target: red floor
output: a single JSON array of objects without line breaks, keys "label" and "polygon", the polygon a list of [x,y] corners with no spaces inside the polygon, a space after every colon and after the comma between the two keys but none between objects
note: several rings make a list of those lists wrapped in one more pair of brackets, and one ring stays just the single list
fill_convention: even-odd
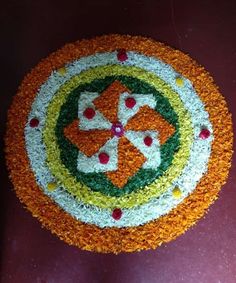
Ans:
[{"label": "red floor", "polygon": [[[3,2],[0,9],[1,49],[1,92],[0,99],[1,137],[5,133],[6,111],[17,88],[24,75],[44,57],[68,42],[101,34],[122,33],[144,35],[166,43],[189,54],[205,67],[214,77],[226,99],[232,113],[236,113],[236,1],[207,1],[161,0],[113,1],[109,0],[63,1],[35,1],[25,0],[17,1],[9,0]],[[87,283],[150,283],[177,283],[181,282],[192,283],[236,283],[236,165],[235,158],[229,179],[222,191],[219,199],[210,209],[209,213],[197,225],[175,241],[156,250],[130,254],[112,255],[95,254],[79,250],[60,241],[48,231],[41,229],[39,222],[30,215],[20,204],[13,191],[6,172],[3,155],[1,155],[1,258],[1,282],[32,283],[68,283],[72,282]]]}]

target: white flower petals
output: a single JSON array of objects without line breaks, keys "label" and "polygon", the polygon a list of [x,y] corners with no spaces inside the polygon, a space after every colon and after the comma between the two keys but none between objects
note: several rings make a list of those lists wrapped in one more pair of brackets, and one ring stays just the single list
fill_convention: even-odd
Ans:
[{"label": "white flower petals", "polygon": [[[40,124],[38,128],[30,128],[27,123],[25,130],[26,147],[32,168],[36,178],[37,182],[42,188],[45,194],[52,198],[57,204],[74,217],[84,222],[94,224],[100,227],[127,227],[140,225],[157,218],[167,213],[177,205],[194,190],[199,180],[207,170],[207,165],[211,150],[212,135],[208,139],[204,140],[199,139],[199,130],[202,125],[208,128],[212,134],[213,131],[208,115],[204,108],[203,104],[197,95],[190,81],[180,75],[170,66],[155,58],[149,57],[131,51],[127,53],[129,59],[121,63],[117,61],[116,52],[101,53],[79,59],[66,66],[67,72],[63,77],[58,72],[53,72],[46,82],[42,85],[33,104],[29,118],[36,117],[40,120]],[[191,149],[190,157],[186,166],[179,177],[171,187],[157,199],[153,199],[143,205],[130,209],[122,209],[122,217],[119,221],[115,221],[111,216],[111,211],[107,209],[101,209],[95,206],[84,204],[74,199],[64,188],[60,187],[52,192],[48,191],[47,184],[55,181],[48,168],[46,162],[46,155],[42,137],[42,130],[45,124],[47,108],[51,100],[61,86],[68,80],[75,75],[87,69],[110,64],[111,65],[118,64],[124,66],[137,66],[156,75],[166,82],[180,97],[191,116],[195,139]],[[173,198],[172,191],[175,186],[180,186],[182,193],[182,197],[178,199]],[[181,77],[184,83],[181,87],[176,84],[176,77]],[[83,123],[83,127],[88,127],[87,123]],[[100,122],[93,127],[101,126]],[[125,115],[124,122],[128,119]]]}]

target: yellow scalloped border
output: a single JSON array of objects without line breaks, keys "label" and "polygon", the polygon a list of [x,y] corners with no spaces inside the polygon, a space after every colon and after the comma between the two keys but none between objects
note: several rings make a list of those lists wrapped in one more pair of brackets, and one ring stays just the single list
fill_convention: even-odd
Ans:
[{"label": "yellow scalloped border", "polygon": [[[204,69],[188,56],[163,44],[144,37],[123,35],[106,35],[87,40],[82,40],[65,46],[42,61],[25,77],[9,110],[8,115],[7,131],[5,140],[6,146],[6,159],[12,181],[18,197],[32,213],[36,217],[49,229],[68,244],[72,244],[86,250],[107,253],[133,252],[146,249],[155,248],[164,242],[168,242],[174,239],[179,235],[183,233],[199,219],[203,216],[209,206],[217,197],[219,191],[226,180],[231,165],[233,133],[231,115],[228,110],[225,100],[214,83],[212,78]],[[102,229],[95,226],[78,221],[61,209],[48,197],[43,193],[36,183],[30,166],[25,147],[24,128],[27,121],[27,116],[38,89],[47,79],[53,70],[58,69],[70,61],[99,52],[108,52],[121,48],[142,53],[148,56],[156,57],[170,65],[185,77],[191,80],[199,96],[205,105],[214,129],[214,138],[211,157],[208,164],[208,172],[201,180],[193,193],[167,215],[141,226],[128,228],[110,228]],[[17,113],[17,123],[14,121]]]}]

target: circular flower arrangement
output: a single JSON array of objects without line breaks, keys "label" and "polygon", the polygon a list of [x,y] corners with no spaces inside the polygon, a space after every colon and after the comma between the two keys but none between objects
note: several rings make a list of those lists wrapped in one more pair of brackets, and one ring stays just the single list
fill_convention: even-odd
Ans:
[{"label": "circular flower arrangement", "polygon": [[231,161],[232,151],[232,122],[225,101],[207,72],[188,56],[162,44],[146,38],[116,35],[109,35],[69,44],[42,61],[25,77],[9,111],[6,141],[7,164],[18,197],[41,223],[65,241],[86,250],[101,252],[129,252],[156,247],[175,238],[184,232],[200,218],[215,199],[227,177]]}]

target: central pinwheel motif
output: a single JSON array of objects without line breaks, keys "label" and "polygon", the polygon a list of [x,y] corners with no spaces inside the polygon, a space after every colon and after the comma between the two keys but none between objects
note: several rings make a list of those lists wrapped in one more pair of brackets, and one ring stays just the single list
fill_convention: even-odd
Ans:
[{"label": "central pinwheel motif", "polygon": [[168,138],[174,134],[175,128],[168,122],[155,110],[156,104],[155,97],[151,94],[134,94],[122,84],[118,81],[114,81],[111,85],[100,94],[95,92],[81,92],[78,103],[78,118],[64,128],[64,134],[66,138],[78,148],[77,169],[82,172],[86,173],[97,172],[104,172],[113,184],[121,189],[128,181],[140,168],[151,169],[157,169],[161,162],[160,150],[160,146],[166,142]]}]

